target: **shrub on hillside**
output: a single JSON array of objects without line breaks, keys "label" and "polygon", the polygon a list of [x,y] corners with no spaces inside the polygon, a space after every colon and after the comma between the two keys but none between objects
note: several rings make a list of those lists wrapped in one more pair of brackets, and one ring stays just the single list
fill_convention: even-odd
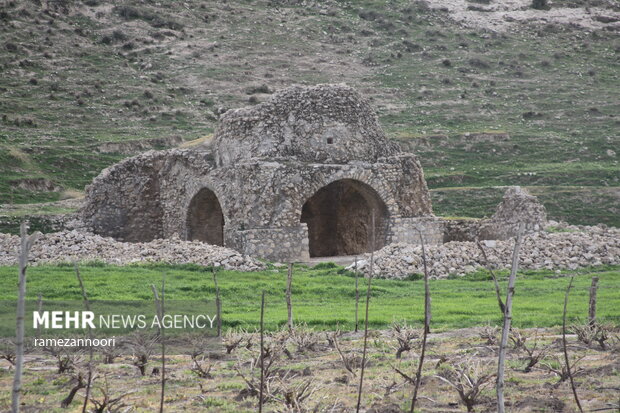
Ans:
[{"label": "shrub on hillside", "polygon": [[150,24],[152,27],[159,28],[167,28],[171,30],[183,30],[183,25],[171,19],[152,12],[147,10],[141,10],[135,7],[124,5],[122,6],[115,6],[113,10],[116,13],[121,17],[127,20],[134,20],[138,19],[143,20]]},{"label": "shrub on hillside", "polygon": [[550,8],[547,0],[533,0],[532,3],[531,7],[538,10],[549,10]]}]

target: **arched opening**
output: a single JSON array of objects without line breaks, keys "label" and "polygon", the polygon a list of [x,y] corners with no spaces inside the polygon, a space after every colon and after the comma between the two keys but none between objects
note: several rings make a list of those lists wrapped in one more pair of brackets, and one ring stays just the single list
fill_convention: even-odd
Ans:
[{"label": "arched opening", "polygon": [[204,187],[194,196],[189,205],[187,225],[187,240],[197,240],[215,245],[224,246],[223,239],[224,218],[221,206],[217,197],[214,192]]},{"label": "arched opening", "polygon": [[387,208],[375,190],[362,182],[350,179],[342,179],[329,184],[317,191],[302,207],[301,222],[307,224],[309,237],[309,252],[311,257],[349,255],[364,253],[370,251],[372,218],[372,211],[375,211],[375,249],[382,248],[385,244],[389,219]]}]

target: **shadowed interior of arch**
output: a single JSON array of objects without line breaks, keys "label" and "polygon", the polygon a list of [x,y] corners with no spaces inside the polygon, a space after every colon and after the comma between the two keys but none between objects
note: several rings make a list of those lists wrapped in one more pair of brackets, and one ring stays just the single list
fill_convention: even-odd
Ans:
[{"label": "shadowed interior of arch", "polygon": [[202,188],[191,200],[188,212],[187,227],[187,240],[197,240],[215,245],[223,246],[223,237],[224,219],[222,209],[219,201],[214,192],[207,188]]},{"label": "shadowed interior of arch", "polygon": [[307,224],[309,236],[309,251],[311,257],[351,255],[369,252],[370,246],[372,211],[375,210],[375,249],[381,248],[385,245],[389,220],[388,210],[384,203],[374,189],[368,185],[352,179],[343,179],[331,183],[321,188],[311,197],[306,201],[302,208],[301,222]]}]

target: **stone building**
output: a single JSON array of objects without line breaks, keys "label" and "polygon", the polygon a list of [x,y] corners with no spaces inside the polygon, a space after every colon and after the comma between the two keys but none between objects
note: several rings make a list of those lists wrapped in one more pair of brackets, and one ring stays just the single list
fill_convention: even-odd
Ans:
[{"label": "stone building", "polygon": [[230,247],[248,255],[283,261],[307,261],[310,257],[360,254],[369,250],[373,212],[375,217],[375,250],[391,242],[418,242],[420,229],[429,243],[441,243],[443,238],[442,225],[432,214],[430,198],[420,163],[413,154],[402,152],[397,144],[386,138],[369,103],[351,88],[341,85],[321,85],[313,87],[292,87],[275,94],[269,101],[251,107],[228,111],[223,116],[212,141],[197,148],[147,152],[125,160],[103,171],[88,188],[82,217],[95,233],[133,242],[176,236]]},{"label": "stone building", "polygon": [[121,240],[135,242],[175,236],[229,247],[249,255],[275,260],[305,261],[314,256],[352,255],[368,251],[373,210],[375,217],[375,250],[391,242],[418,242],[418,229],[424,232],[428,243],[442,243],[442,225],[432,214],[430,198],[420,163],[413,154],[402,152],[397,144],[386,138],[368,102],[352,89],[342,85],[321,85],[313,87],[293,87],[277,93],[268,101],[252,107],[228,111],[223,116],[212,141],[198,148],[151,151],[125,160],[103,171],[87,189],[83,218],[94,232]]},{"label": "stone building", "polygon": [[520,222],[524,222],[526,232],[541,231],[546,224],[546,211],[537,199],[518,187],[509,188],[497,211],[490,219],[477,221],[441,220],[432,215],[430,196],[419,161],[413,154],[404,152],[384,135],[368,102],[352,89],[342,85],[321,85],[313,87],[293,87],[277,93],[267,102],[252,107],[226,111],[212,140],[196,148],[146,152],[105,169],[87,189],[83,220],[96,233],[125,241],[134,242],[173,237],[226,246],[245,254],[277,261],[307,261],[311,257],[350,255],[368,252],[371,248],[371,229],[374,215],[374,250],[391,243],[418,243],[421,232],[428,244],[485,239],[505,239],[515,236]]}]

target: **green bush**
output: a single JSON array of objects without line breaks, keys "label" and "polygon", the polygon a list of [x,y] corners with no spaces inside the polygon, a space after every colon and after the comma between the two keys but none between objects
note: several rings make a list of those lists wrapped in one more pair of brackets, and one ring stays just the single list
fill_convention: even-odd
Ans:
[{"label": "green bush", "polygon": [[334,263],[332,262],[323,262],[314,266],[315,271],[316,270],[325,269],[331,269],[339,267]]},{"label": "green bush", "polygon": [[534,0],[532,1],[532,5],[531,7],[538,10],[547,10],[551,7],[548,6],[548,1],[546,0]]}]

